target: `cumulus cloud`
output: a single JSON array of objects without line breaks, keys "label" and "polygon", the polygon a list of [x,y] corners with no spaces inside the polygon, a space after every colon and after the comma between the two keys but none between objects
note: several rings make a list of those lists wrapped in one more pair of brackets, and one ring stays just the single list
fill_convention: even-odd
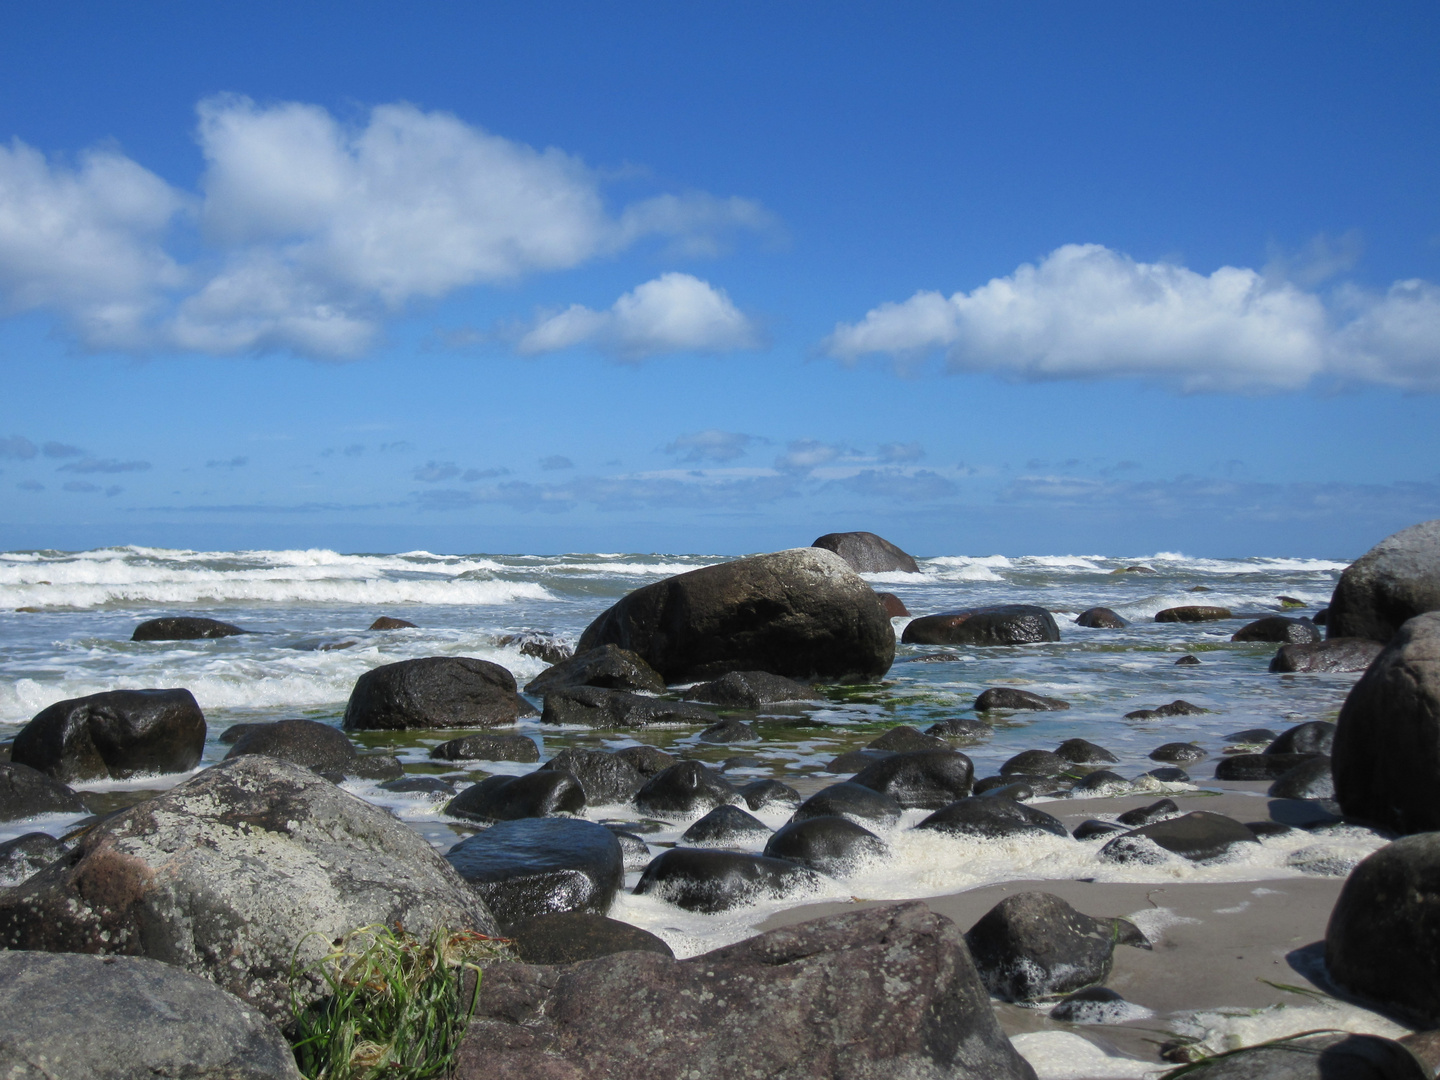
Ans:
[{"label": "cumulus cloud", "polygon": [[880,445],[878,452],[879,460],[886,463],[907,463],[917,461],[924,456],[924,450],[918,442],[909,443],[891,443]]},{"label": "cumulus cloud", "polygon": [[750,435],[713,429],[708,429],[696,433],[680,435],[664,448],[666,454],[678,456],[682,462],[706,462],[725,463],[736,459],[746,454],[746,449],[755,439]]},{"label": "cumulus cloud", "polygon": [[543,316],[515,343],[519,354],[531,356],[587,344],[620,360],[635,361],[660,353],[693,352],[711,353],[758,348],[762,338],[756,325],[732,303],[726,292],[688,274],[673,272],[644,283],[619,298],[609,310],[598,311],[577,304],[559,312]]},{"label": "cumulus cloud", "polygon": [[[143,460],[122,461],[114,458],[100,459],[86,457],[79,461],[68,463],[59,467],[57,471],[85,474],[101,473],[105,474],[146,471],[151,468],[151,463]],[[67,490],[71,490],[67,484]]]},{"label": "cumulus cloud", "polygon": [[874,307],[859,323],[839,325],[823,346],[830,355],[850,363],[867,354],[889,354],[902,365],[941,351],[951,371],[992,371],[1028,379],[1143,377],[1172,381],[1187,390],[1296,390],[1322,378],[1368,381],[1412,389],[1440,390],[1440,288],[1423,280],[1398,282],[1380,296],[1348,286],[1325,298],[1288,280],[1226,265],[1207,276],[1170,262],[1144,263],[1099,245],[1063,245],[1036,264],[1023,264],[1012,274],[950,297],[923,291],[905,301]]},{"label": "cumulus cloud", "polygon": [[0,439],[0,459],[23,460],[33,459],[38,452],[37,446],[28,439],[22,436],[13,436]]},{"label": "cumulus cloud", "polygon": [[[63,317],[87,347],[145,352],[160,349],[235,353],[282,349],[320,358],[346,358],[363,352],[379,336],[384,322],[414,300],[440,298],[458,289],[573,267],[655,236],[690,254],[718,250],[730,233],[772,229],[770,216],[755,202],[694,193],[641,199],[613,214],[606,209],[599,175],[578,158],[555,148],[540,150],[487,132],[448,114],[397,104],[377,106],[360,124],[345,125],[319,106],[295,103],[260,106],[245,97],[222,95],[199,103],[198,141],[206,163],[198,194],[182,192],[117,151],[89,152],[70,168],[17,141],[0,150],[0,302],[6,311],[48,310]],[[199,255],[183,261],[170,252],[196,249],[189,227],[198,225]]]},{"label": "cumulus cloud", "polygon": [[785,452],[776,458],[775,467],[782,472],[793,473],[806,473],[835,461],[848,452],[847,448],[839,444],[831,444],[812,439],[790,441]]}]

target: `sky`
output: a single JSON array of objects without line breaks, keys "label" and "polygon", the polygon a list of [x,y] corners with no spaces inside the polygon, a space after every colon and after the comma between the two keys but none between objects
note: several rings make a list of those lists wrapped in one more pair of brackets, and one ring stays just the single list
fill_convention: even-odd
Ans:
[{"label": "sky", "polygon": [[0,45],[0,549],[81,548],[126,544],[207,549],[328,547],[343,551],[743,553],[806,544],[822,533],[867,528],[918,555],[1057,554],[1355,557],[1387,534],[1440,512],[1440,7],[1417,3],[656,3],[601,4],[200,3],[8,5]]}]

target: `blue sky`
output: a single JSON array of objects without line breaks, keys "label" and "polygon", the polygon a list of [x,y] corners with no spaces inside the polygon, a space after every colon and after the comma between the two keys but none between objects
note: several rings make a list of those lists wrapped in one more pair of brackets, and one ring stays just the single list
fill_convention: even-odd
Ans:
[{"label": "blue sky", "polygon": [[7,11],[0,75],[0,548],[132,544],[217,548],[327,546],[344,550],[744,552],[807,543],[822,531],[871,528],[918,554],[1065,553],[1355,556],[1388,532],[1440,513],[1440,76],[1440,8],[1422,4],[578,4],[36,5]]}]

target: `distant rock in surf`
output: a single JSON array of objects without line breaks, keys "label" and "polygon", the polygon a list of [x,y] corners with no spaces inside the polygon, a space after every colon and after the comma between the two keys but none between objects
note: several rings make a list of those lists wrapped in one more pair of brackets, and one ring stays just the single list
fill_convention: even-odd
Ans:
[{"label": "distant rock in surf", "polygon": [[983,607],[951,611],[917,618],[907,625],[900,640],[906,644],[939,645],[969,644],[974,645],[1008,645],[1060,641],[1060,633],[1053,617],[1045,608],[1029,605],[994,605]]},{"label": "distant rock in surf", "polygon": [[867,573],[900,572],[919,573],[919,568],[914,558],[892,543],[871,532],[859,531],[826,534],[816,539],[811,546],[835,552],[858,572]]},{"label": "distant rock in surf", "polygon": [[132,635],[131,641],[160,641],[213,639],[246,634],[251,632],[228,623],[209,618],[184,616],[180,617],[165,617],[149,620],[138,625]]},{"label": "distant rock in surf", "polygon": [[406,660],[377,667],[361,675],[354,686],[345,711],[343,725],[346,730],[393,730],[434,728],[489,727],[512,723],[522,714],[533,715],[534,709],[519,697],[514,678],[508,670],[488,661],[469,657],[439,656]]}]

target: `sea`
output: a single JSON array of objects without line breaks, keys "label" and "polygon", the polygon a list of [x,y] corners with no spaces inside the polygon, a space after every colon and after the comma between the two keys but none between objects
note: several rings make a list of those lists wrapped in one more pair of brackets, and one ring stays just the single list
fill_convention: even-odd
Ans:
[{"label": "sea", "polygon": [[[700,742],[695,727],[624,733],[550,727],[525,719],[514,729],[536,740],[544,760],[570,746],[614,749],[641,741],[721,767],[737,784],[770,775],[808,791],[845,778],[825,769],[830,760],[900,723],[921,729],[946,718],[972,716],[975,697],[989,686],[1012,686],[1070,702],[1066,711],[1008,714],[985,742],[964,748],[983,778],[1016,753],[1080,736],[1111,750],[1139,792],[1205,791],[1216,759],[1247,729],[1281,730],[1306,720],[1334,720],[1356,675],[1275,675],[1267,670],[1277,645],[1229,640],[1244,622],[1270,614],[1313,614],[1327,604],[1345,560],[1257,557],[1217,559],[1158,552],[1115,555],[1007,556],[946,555],[919,560],[920,572],[864,575],[874,588],[896,594],[914,615],[998,603],[1035,603],[1055,613],[1059,643],[983,648],[897,647],[894,666],[878,684],[823,688],[817,701],[759,717],[757,742],[719,746]],[[522,686],[547,666],[506,639],[537,630],[573,644],[593,619],[630,590],[725,559],[707,554],[586,553],[551,556],[434,553],[346,554],[328,550],[192,551],[127,546],[77,552],[13,551],[0,554],[0,743],[53,702],[118,688],[186,687],[206,714],[209,736],[201,767],[218,762],[229,749],[218,738],[230,724],[304,717],[339,725],[355,679],[376,666],[419,656],[471,656],[502,664]],[[1289,857],[1315,839],[1305,832],[1272,838],[1230,863],[1152,867],[1100,865],[1091,846],[1060,837],[1007,842],[962,841],[908,830],[925,812],[912,810],[886,837],[893,854],[809,894],[712,915],[685,912],[651,896],[621,895],[610,914],[658,933],[683,957],[742,938],[785,905],[831,899],[935,896],[1008,880],[1264,880],[1301,874]],[[432,761],[428,750],[460,732],[358,733],[363,748],[395,753],[409,772],[446,776],[461,786],[491,773],[528,773],[535,765]],[[385,791],[370,781],[347,781],[347,791],[389,809],[443,852],[477,827],[444,814],[444,799]],[[253,633],[218,640],[132,643],[134,626],[149,618],[178,614],[204,615],[236,624]],[[1145,775],[1160,764],[1147,755],[1162,743],[1196,742],[1212,759],[1190,768],[1190,783],[1165,784]],[[103,806],[122,806],[187,779],[174,775],[78,785]],[[588,808],[595,821],[634,820],[655,854],[678,841],[688,822],[641,820],[632,807]],[[1154,622],[1157,611],[1191,603],[1226,607],[1235,618],[1200,624]],[[62,837],[79,815],[0,823],[0,841],[36,829]],[[1336,829],[1326,839],[1352,862],[1382,843],[1371,833]],[[1177,699],[1201,706],[1206,713],[1148,721],[1126,720],[1124,714]],[[1123,629],[1082,629],[1074,615],[1093,606],[1109,607],[1131,622]],[[379,615],[410,620],[417,629],[369,631]],[[788,814],[778,809],[756,815],[775,829]]]}]

